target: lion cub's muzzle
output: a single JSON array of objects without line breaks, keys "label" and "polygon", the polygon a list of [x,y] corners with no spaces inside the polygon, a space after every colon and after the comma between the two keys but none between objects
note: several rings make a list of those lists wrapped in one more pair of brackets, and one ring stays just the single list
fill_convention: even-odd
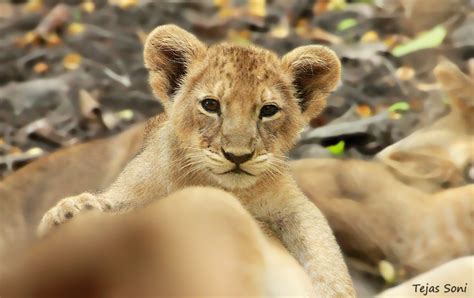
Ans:
[{"label": "lion cub's muzzle", "polygon": [[224,151],[224,149],[221,149],[223,154],[226,159],[232,162],[237,166],[248,161],[253,157],[254,153],[254,151],[251,153],[238,155],[233,153]]},{"label": "lion cub's muzzle", "polygon": [[234,153],[224,151],[224,149],[221,149],[224,156],[227,160],[235,164],[235,167],[226,173],[246,174],[249,175],[254,176],[254,175],[242,169],[241,169],[240,165],[252,159],[254,155],[255,151],[252,152],[247,154],[232,154]]}]

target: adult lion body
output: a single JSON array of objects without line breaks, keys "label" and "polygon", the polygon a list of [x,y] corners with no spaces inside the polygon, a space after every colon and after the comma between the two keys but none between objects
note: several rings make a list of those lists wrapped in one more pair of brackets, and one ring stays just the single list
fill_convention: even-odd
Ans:
[{"label": "adult lion body", "polygon": [[337,84],[341,67],[336,56],[328,49],[318,46],[306,46],[295,49],[280,59],[271,52],[254,47],[223,44],[207,47],[189,33],[175,26],[160,26],[151,33],[145,46],[145,63],[150,72],[150,82],[154,92],[163,102],[166,113],[149,122],[143,150],[125,169],[114,184],[104,193],[93,195],[87,193],[62,200],[44,216],[39,228],[40,234],[86,209],[117,212],[131,210],[190,186],[208,186],[220,188],[232,193],[262,226],[273,233],[305,269],[312,282],[314,293],[321,297],[354,296],[352,284],[340,251],[324,216],[301,192],[291,176],[285,156],[305,124],[322,110],[326,96]]}]

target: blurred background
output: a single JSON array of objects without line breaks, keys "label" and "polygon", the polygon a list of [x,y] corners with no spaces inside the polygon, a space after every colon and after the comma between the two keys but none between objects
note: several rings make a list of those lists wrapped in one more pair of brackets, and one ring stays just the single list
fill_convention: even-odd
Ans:
[{"label": "blurred background", "polygon": [[[5,176],[34,159],[60,148],[118,132],[134,123],[161,112],[160,105],[150,92],[142,59],[143,44],[148,32],[160,24],[175,23],[209,43],[226,40],[243,44],[258,44],[282,54],[298,46],[315,43],[328,45],[338,53],[343,65],[342,84],[328,100],[328,106],[323,115],[311,123],[313,127],[319,127],[343,116],[338,123],[362,119],[372,119],[338,129],[318,131],[306,140],[311,146],[300,144],[291,157],[340,156],[367,158],[409,134],[416,128],[431,122],[447,111],[446,101],[435,82],[432,70],[441,56],[447,57],[466,72],[474,53],[472,1],[464,0],[298,0],[294,1],[278,0],[151,1],[143,0],[59,0],[1,1],[0,5],[0,176]],[[392,111],[387,117],[371,118],[391,107]]]},{"label": "blurred background", "polygon": [[[173,23],[193,33],[209,44],[224,41],[262,46],[282,55],[296,47],[309,44],[323,44],[333,49],[339,56],[343,68],[341,84],[328,98],[327,107],[321,116],[313,120],[290,155],[290,159],[317,158],[303,166],[315,165],[311,170],[294,166],[294,174],[300,186],[325,214],[346,256],[361,296],[367,296],[457,257],[473,254],[474,144],[474,0],[256,0],[158,1],[142,0],[0,0],[0,257],[22,239],[29,242],[42,215],[61,198],[88,190],[102,189],[111,183],[124,164],[138,151],[143,128],[126,130],[163,111],[160,103],[151,93],[142,56],[143,45],[149,32],[159,25]],[[119,136],[108,143],[93,143],[90,147],[73,146],[109,136]],[[334,177],[336,193],[324,192],[319,185],[328,184],[327,176]],[[371,286],[365,291],[354,271],[361,272]],[[115,159],[117,163],[111,172],[108,163]],[[91,173],[91,164],[98,167]]]}]

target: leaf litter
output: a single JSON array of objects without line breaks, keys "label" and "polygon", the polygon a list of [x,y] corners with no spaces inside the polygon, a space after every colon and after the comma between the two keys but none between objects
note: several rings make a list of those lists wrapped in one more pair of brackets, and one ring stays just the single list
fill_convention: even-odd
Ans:
[{"label": "leaf litter", "polygon": [[173,23],[193,32],[206,42],[213,43],[225,40],[242,44],[254,44],[266,47],[281,55],[300,45],[315,43],[327,45],[336,51],[343,66],[342,80],[338,89],[329,96],[326,110],[318,119],[314,119],[291,154],[291,158],[328,156],[337,157],[370,158],[384,148],[403,138],[421,126],[431,122],[447,112],[448,106],[434,79],[432,71],[440,57],[446,57],[466,71],[474,68],[474,53],[472,1],[450,0],[448,5],[439,1],[437,10],[433,11],[434,4],[427,5],[428,1],[344,0],[304,1],[266,0],[162,1],[124,0],[30,0],[0,3],[0,178],[34,159],[62,147],[113,134],[162,111],[162,107],[151,93],[142,59],[143,44],[147,34],[157,25]]}]

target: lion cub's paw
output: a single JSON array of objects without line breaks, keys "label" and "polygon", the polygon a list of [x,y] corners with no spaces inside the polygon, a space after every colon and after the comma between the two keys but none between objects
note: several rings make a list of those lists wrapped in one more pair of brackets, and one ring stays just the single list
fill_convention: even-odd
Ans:
[{"label": "lion cub's paw", "polygon": [[82,212],[90,210],[106,211],[110,209],[108,205],[101,202],[99,200],[96,196],[88,193],[84,193],[77,196],[70,197],[63,199],[52,208],[46,212],[41,221],[38,227],[37,232],[38,236],[42,236],[48,232],[52,228],[72,218]]}]

